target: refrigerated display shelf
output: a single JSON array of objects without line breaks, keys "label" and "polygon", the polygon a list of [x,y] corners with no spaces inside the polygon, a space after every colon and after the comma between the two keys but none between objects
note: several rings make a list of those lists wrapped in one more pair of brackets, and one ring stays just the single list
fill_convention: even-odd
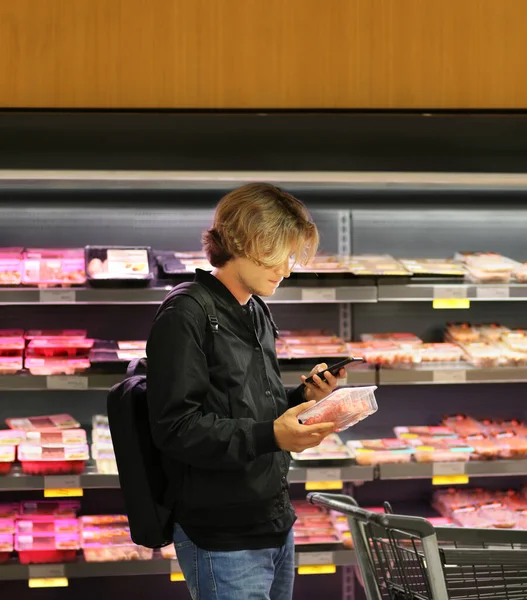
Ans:
[{"label": "refrigerated display shelf", "polygon": [[476,283],[442,281],[435,280],[433,283],[415,280],[410,283],[398,283],[394,281],[385,281],[379,280],[377,286],[378,302],[431,302],[438,299],[447,299],[454,300],[467,299],[471,301],[527,301],[527,285],[511,283],[504,284],[496,283]]},{"label": "refrigerated display shelf", "polygon": [[516,383],[527,382],[527,367],[489,367],[485,368],[475,367],[465,363],[444,365],[434,367],[428,366],[418,366],[411,368],[380,368],[378,372],[378,385],[384,385],[457,384],[508,383]]},{"label": "refrigerated display shelf", "polygon": [[494,461],[472,461],[464,462],[391,464],[379,465],[377,474],[380,480],[421,479],[431,479],[435,477],[446,477],[464,475],[471,477],[494,477],[523,476],[527,475],[527,460],[496,460]]},{"label": "refrigerated display shelf", "polygon": [[[45,579],[66,578],[71,579],[97,577],[144,575],[168,575],[181,572],[177,561],[159,558],[144,561],[88,562],[81,559],[72,563],[41,565],[23,565],[13,562],[0,565],[0,581],[28,580],[34,578]],[[296,566],[309,566],[328,565],[343,566],[355,564],[356,559],[354,550],[319,551],[315,552],[307,550],[296,548],[295,559]]]},{"label": "refrigerated display shelf", "polygon": [[[0,305],[63,305],[67,304],[84,305],[159,305],[173,286],[167,285],[163,287],[133,288],[118,288],[114,289],[81,287],[77,288],[0,288]],[[277,289],[274,295],[264,299],[270,304],[307,303],[372,303],[377,302],[377,289],[375,285],[362,285],[359,281],[357,285],[339,286],[304,286],[288,285]]]}]

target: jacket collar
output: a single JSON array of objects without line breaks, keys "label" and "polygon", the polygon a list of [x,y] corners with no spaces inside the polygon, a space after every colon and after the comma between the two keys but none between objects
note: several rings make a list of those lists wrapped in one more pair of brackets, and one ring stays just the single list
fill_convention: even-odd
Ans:
[{"label": "jacket collar", "polygon": [[223,283],[214,276],[209,271],[205,271],[201,269],[196,269],[194,282],[195,281],[207,287],[214,295],[218,296],[230,306],[241,308],[242,306],[236,298]]}]

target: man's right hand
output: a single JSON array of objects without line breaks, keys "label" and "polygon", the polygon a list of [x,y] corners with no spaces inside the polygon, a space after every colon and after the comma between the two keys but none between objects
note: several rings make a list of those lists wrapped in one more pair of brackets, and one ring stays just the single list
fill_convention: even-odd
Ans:
[{"label": "man's right hand", "polygon": [[280,417],[274,421],[274,434],[277,445],[283,450],[291,452],[301,452],[306,449],[318,446],[324,438],[334,431],[336,427],[336,423],[324,423],[312,425],[304,425],[299,423],[298,419],[298,415],[315,405],[316,401],[311,401],[299,405],[288,410]]}]

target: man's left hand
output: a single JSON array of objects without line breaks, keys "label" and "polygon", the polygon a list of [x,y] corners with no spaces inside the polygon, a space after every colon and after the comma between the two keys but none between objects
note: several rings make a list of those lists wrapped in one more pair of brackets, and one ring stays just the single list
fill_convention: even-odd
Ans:
[{"label": "man's left hand", "polygon": [[[337,378],[328,371],[324,371],[329,367],[326,363],[320,363],[315,366],[307,376],[301,376],[301,380],[305,384],[304,395],[306,401],[310,401],[314,400],[319,401],[326,397],[338,387],[338,378],[346,378],[346,373],[345,369],[341,369]],[[313,378],[313,383],[306,383],[306,379],[311,375]],[[317,374],[322,372],[326,381],[325,383]]]}]

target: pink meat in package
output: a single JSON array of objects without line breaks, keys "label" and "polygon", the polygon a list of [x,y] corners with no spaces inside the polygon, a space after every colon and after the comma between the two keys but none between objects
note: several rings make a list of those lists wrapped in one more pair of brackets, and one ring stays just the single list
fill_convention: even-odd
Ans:
[{"label": "pink meat in package", "polygon": [[319,423],[335,423],[335,431],[342,431],[352,426],[376,412],[378,408],[374,393],[376,386],[370,386],[366,387],[347,387],[338,389],[312,407],[302,413],[298,417],[299,421],[306,425],[311,425]]},{"label": "pink meat in package", "polygon": [[48,285],[52,286],[63,285],[81,285],[86,282],[86,278],[84,258],[84,249],[30,249],[24,252],[23,257],[22,282],[27,285]]}]

